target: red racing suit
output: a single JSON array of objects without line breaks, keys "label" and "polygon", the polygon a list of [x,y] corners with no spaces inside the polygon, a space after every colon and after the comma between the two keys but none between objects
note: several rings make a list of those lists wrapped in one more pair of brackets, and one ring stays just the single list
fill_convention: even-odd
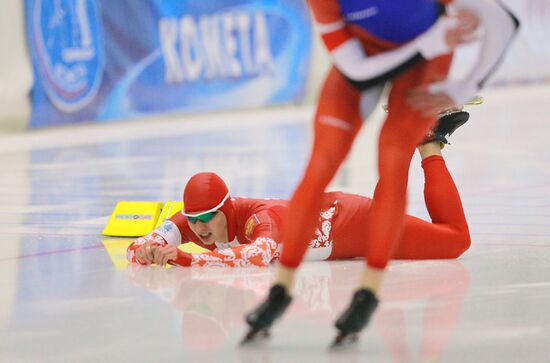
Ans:
[{"label": "red racing suit", "polygon": [[[136,240],[128,247],[127,256],[129,261],[139,263],[134,251],[148,241],[160,247],[169,244],[177,246],[190,241],[211,251],[205,253],[191,254],[178,250],[178,256],[174,263],[183,266],[226,266],[231,267],[266,266],[279,258],[281,245],[284,239],[282,233],[288,205],[287,200],[265,199],[233,198],[232,216],[227,216],[228,230],[236,231],[231,242],[217,243],[210,245],[203,244],[190,228],[186,217],[178,213],[147,235]],[[470,247],[470,238],[467,224],[458,192],[441,156],[432,156],[422,161],[425,177],[424,195],[431,222],[407,215],[399,245],[392,255],[392,259],[431,259],[456,258]],[[305,258],[309,260],[323,260],[346,259],[365,256],[369,243],[365,227],[370,216],[371,198],[340,192],[323,193],[321,207],[314,234],[310,236]]]}]

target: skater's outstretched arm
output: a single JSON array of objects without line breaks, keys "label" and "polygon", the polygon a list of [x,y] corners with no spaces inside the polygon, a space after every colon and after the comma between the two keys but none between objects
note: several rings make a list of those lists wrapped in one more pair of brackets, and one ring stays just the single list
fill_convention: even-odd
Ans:
[{"label": "skater's outstretched arm", "polygon": [[169,245],[177,247],[184,241],[188,241],[192,239],[185,233],[185,229],[183,225],[187,223],[186,219],[180,213],[176,213],[173,217],[165,221],[157,228],[145,236],[139,238],[131,243],[127,250],[127,258],[130,263],[138,263],[146,265],[153,263],[154,259],[153,252],[153,248]]},{"label": "skater's outstretched arm", "polygon": [[242,267],[253,266],[264,267],[270,264],[273,259],[278,255],[278,248],[281,238],[281,221],[279,215],[268,209],[254,214],[248,218],[245,224],[245,236],[251,243],[223,249],[217,249],[211,252],[196,254],[188,254],[179,250],[175,264],[183,266],[213,266]]},{"label": "skater's outstretched arm", "polygon": [[482,47],[477,61],[468,74],[463,80],[457,81],[447,80],[442,83],[433,85],[431,87],[432,92],[439,91],[445,92],[452,98],[456,105],[462,105],[476,93],[481,88],[492,73],[496,70],[497,66],[501,61],[519,27],[519,20],[501,4],[497,1],[489,0],[454,0],[453,4],[460,9],[466,9],[472,11],[479,19],[484,32],[482,39]]},{"label": "skater's outstretched arm", "polygon": [[256,213],[249,217],[245,225],[245,238],[251,242],[249,243],[226,248],[218,248],[210,252],[195,254],[190,254],[177,249],[175,245],[154,246],[151,248],[153,257],[153,262],[162,265],[169,263],[182,266],[211,266],[242,267],[251,266],[266,267],[278,254],[278,247],[280,239],[280,217],[268,209],[262,212]]},{"label": "skater's outstretched arm", "polygon": [[277,252],[278,243],[274,240],[268,237],[257,237],[252,244],[245,244],[230,248],[220,249],[205,253],[191,254],[178,250],[176,259],[174,260],[174,264],[182,266],[235,267],[246,267],[251,266],[264,267],[270,264]]},{"label": "skater's outstretched arm", "polygon": [[184,266],[198,265],[201,266],[213,266],[242,267],[254,265],[261,267],[267,266],[273,259],[276,256],[278,243],[270,237],[262,236],[258,236],[251,244],[245,244],[230,248],[221,249],[217,249],[211,252],[195,254],[190,254],[177,249],[177,244],[168,243],[162,236],[155,231],[145,236],[139,238],[128,247],[127,253],[127,257],[130,262],[142,264],[155,264],[164,266],[170,261],[177,265]]},{"label": "skater's outstretched arm", "polygon": [[412,93],[408,100],[411,107],[425,115],[431,115],[436,114],[442,110],[462,106],[481,89],[487,80],[498,67],[519,27],[519,20],[501,4],[493,0],[453,0],[453,4],[456,8],[470,11],[478,17],[483,32],[481,48],[477,61],[466,76],[462,79],[448,79],[432,84],[426,89],[419,89]]}]

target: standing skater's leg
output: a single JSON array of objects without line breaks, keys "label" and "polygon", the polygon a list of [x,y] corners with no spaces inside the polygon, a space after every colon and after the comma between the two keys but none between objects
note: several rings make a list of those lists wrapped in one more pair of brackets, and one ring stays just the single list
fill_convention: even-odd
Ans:
[{"label": "standing skater's leg", "polygon": [[436,122],[436,117],[427,117],[412,109],[406,100],[410,91],[420,86],[429,84],[437,80],[444,79],[448,72],[451,60],[450,55],[416,65],[395,78],[390,93],[388,105],[388,115],[380,133],[378,149],[378,161],[379,179],[368,215],[366,227],[366,235],[369,242],[367,248],[367,265],[360,283],[360,287],[355,293],[349,306],[338,319],[335,325],[339,332],[333,345],[338,345],[350,337],[355,339],[355,335],[365,327],[378,304],[377,295],[383,280],[385,267],[398,246],[404,224],[409,167],[412,156],[417,145],[421,143],[427,133]]},{"label": "standing skater's leg", "polygon": [[[283,247],[280,265],[277,269],[275,277],[275,285],[271,288],[268,298],[257,308],[245,317],[251,329],[244,342],[251,340],[259,332],[268,330],[276,319],[282,315],[291,301],[290,296],[296,270],[303,258],[309,242],[313,238],[321,207],[322,195],[327,185],[332,179],[347,155],[362,124],[359,103],[367,97],[378,100],[382,90],[382,86],[374,88],[362,95],[347,82],[334,67],[329,74],[321,93],[315,118],[313,149],[303,178],[293,194],[285,220],[285,228],[283,238]],[[370,102],[373,108],[376,102]]]}]

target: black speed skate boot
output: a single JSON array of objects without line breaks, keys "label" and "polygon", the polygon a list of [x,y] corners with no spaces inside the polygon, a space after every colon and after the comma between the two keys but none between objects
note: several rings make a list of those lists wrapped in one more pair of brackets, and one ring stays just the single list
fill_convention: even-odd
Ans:
[{"label": "black speed skate boot", "polygon": [[442,147],[446,144],[450,144],[449,143],[446,137],[449,136],[455,132],[457,128],[458,128],[468,121],[470,115],[468,112],[457,109],[453,109],[446,112],[440,115],[438,121],[436,125],[433,129],[429,131],[422,143],[425,144],[430,142],[439,141]]},{"label": "black speed skate boot", "polygon": [[246,316],[246,321],[250,328],[249,332],[248,332],[241,343],[244,344],[253,340],[259,334],[263,337],[269,337],[269,330],[274,321],[282,315],[292,300],[291,296],[288,294],[284,286],[276,284],[272,287],[266,300],[253,311]]},{"label": "black speed skate boot", "polygon": [[340,346],[346,342],[357,342],[357,334],[366,326],[370,319],[378,304],[378,299],[371,290],[365,289],[359,289],[354,293],[352,301],[350,305],[342,314],[335,323],[336,328],[338,329],[339,333],[332,345],[333,348]]}]

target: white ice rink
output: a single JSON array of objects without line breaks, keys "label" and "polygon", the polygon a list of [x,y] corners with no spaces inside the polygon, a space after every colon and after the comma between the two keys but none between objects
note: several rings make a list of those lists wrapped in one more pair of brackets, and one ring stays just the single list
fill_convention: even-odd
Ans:
[{"label": "white ice rink", "polygon": [[[472,247],[460,259],[451,261],[402,261],[392,263],[382,293],[382,304],[356,347],[335,353],[326,349],[336,333],[332,323],[348,302],[363,268],[362,260],[304,263],[290,310],[273,330],[271,340],[241,349],[237,344],[246,331],[242,316],[265,297],[274,268],[241,270],[232,269],[125,267],[114,263],[123,256],[121,251],[109,253],[104,244],[114,243],[100,234],[115,203],[120,200],[179,200],[186,179],[197,171],[212,170],[226,179],[234,196],[288,198],[300,176],[309,151],[311,109],[270,109],[252,113],[221,113],[205,116],[169,116],[159,119],[34,131],[18,135],[0,135],[0,362],[361,362],[479,362],[483,363],[550,362],[550,86],[534,86],[485,91],[485,105],[470,108],[472,119],[453,135],[443,154],[460,190],[472,234]],[[330,188],[370,195],[375,184],[373,142],[379,124],[371,119],[363,131],[353,151]],[[421,191],[423,181],[418,157],[411,165],[409,212],[427,219]]]}]

